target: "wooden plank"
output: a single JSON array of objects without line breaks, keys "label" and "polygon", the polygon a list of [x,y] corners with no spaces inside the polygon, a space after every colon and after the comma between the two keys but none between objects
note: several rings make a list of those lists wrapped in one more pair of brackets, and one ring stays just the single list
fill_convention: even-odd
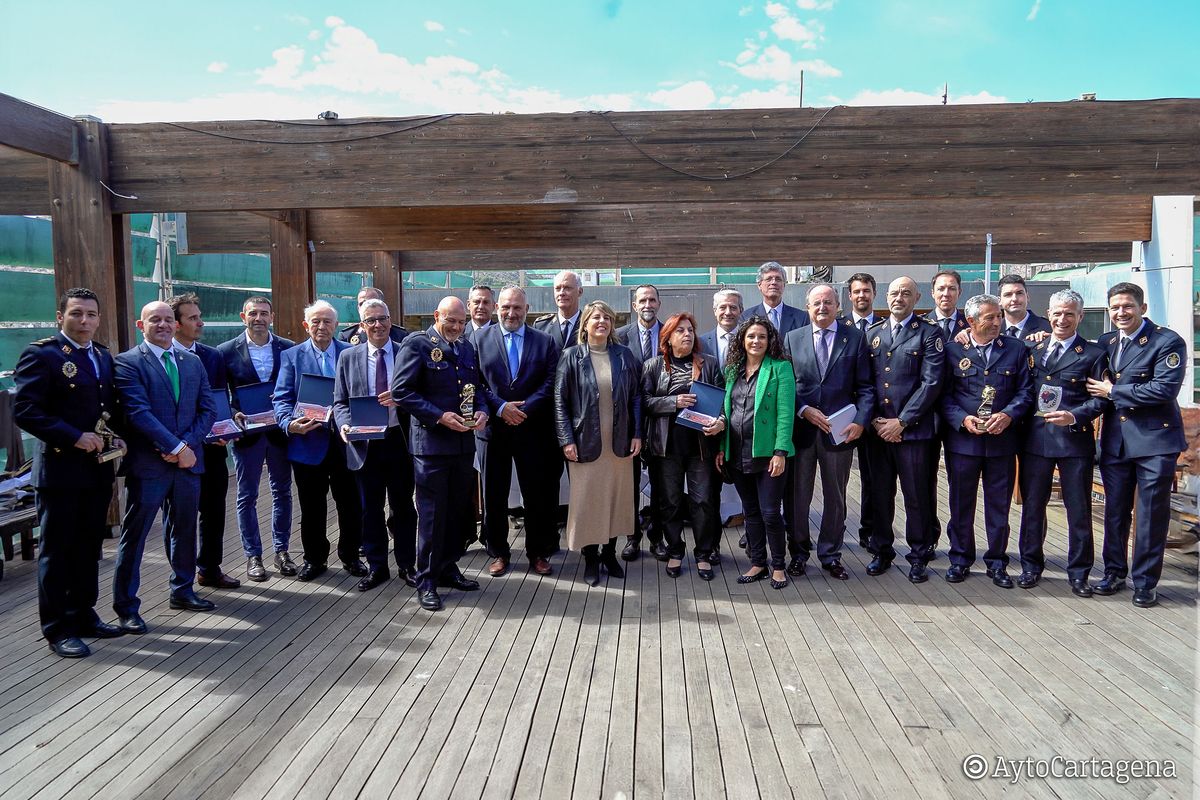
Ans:
[{"label": "wooden plank", "polygon": [[269,219],[272,299],[275,316],[274,329],[277,334],[294,341],[302,341],[306,335],[302,325],[303,319],[303,309],[315,299],[315,277],[308,246],[307,214],[303,211],[288,211],[285,220]]},{"label": "wooden plank", "polygon": [[72,165],[79,164],[79,140],[81,132],[75,120],[0,92],[0,119],[4,119],[4,125],[0,127],[0,144],[35,155]]},{"label": "wooden plank", "polygon": [[372,253],[372,285],[381,290],[394,320],[400,320],[404,317],[401,265],[401,253],[391,250],[379,250]]},{"label": "wooden plank", "polygon": [[46,159],[20,150],[0,145],[0,204],[0,214],[11,215],[29,214],[34,215],[49,215],[52,209]]}]

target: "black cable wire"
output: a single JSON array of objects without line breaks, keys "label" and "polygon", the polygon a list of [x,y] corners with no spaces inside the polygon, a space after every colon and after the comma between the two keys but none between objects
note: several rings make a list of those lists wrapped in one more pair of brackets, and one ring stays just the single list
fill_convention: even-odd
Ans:
[{"label": "black cable wire", "polygon": [[842,106],[830,106],[803,135],[777,156],[764,163],[742,172],[715,176],[696,174],[673,166],[646,152],[639,144],[618,128],[609,116],[610,112],[595,112],[608,122],[615,132],[639,153],[646,158],[666,169],[687,178],[705,181],[721,181],[737,179],[749,176],[769,167],[776,163],[798,148],[835,108]]},{"label": "black cable wire", "polygon": [[[414,130],[441,122],[458,115],[453,113],[424,119],[422,122],[403,128],[391,130],[373,134],[335,139],[319,140],[306,139],[301,141],[264,139],[227,134],[195,128],[181,123],[172,122],[164,123],[170,126],[195,133],[233,141],[261,144],[303,145],[322,144],[338,144],[362,141],[383,137]],[[352,124],[371,124],[375,121],[365,122]]]}]

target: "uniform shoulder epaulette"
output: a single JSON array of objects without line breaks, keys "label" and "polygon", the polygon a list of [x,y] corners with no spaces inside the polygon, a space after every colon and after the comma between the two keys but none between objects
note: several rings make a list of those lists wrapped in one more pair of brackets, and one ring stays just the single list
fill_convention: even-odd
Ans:
[{"label": "uniform shoulder epaulette", "polygon": [[58,342],[55,336],[51,336],[42,339],[36,340],[30,344],[37,346],[42,346]]},{"label": "uniform shoulder epaulette", "polygon": [[103,350],[108,350],[109,348],[105,345],[99,342],[93,340],[92,345],[98,349]]},{"label": "uniform shoulder epaulette", "polygon": [[920,319],[921,319],[928,324],[937,327],[937,322],[925,316],[921,316]]},{"label": "uniform shoulder epaulette", "polygon": [[872,329],[876,327],[882,326],[886,320],[886,318],[882,318],[868,326],[868,330]]},{"label": "uniform shoulder epaulette", "polygon": [[552,313],[548,313],[550,314],[545,314],[539,317],[535,320],[535,324],[545,322],[552,320],[556,318],[556,314]]}]

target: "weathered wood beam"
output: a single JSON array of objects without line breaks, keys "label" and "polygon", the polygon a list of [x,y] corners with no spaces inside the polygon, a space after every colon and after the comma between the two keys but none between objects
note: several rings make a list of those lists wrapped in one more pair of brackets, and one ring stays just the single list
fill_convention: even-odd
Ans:
[{"label": "weathered wood beam", "polygon": [[82,133],[77,166],[57,161],[47,162],[52,223],[52,241],[55,271],[55,291],[59,294],[71,287],[86,287],[97,293],[100,300],[101,314],[97,340],[116,350],[128,349],[133,339],[133,324],[139,310],[133,309],[130,255],[129,227],[126,221],[113,215],[109,193],[100,184],[108,178],[107,138],[105,126],[97,121],[80,121]]},{"label": "weathered wood beam", "polygon": [[3,123],[0,127],[0,144],[21,150],[34,155],[73,165],[79,164],[79,142],[80,128],[76,121],[68,117],[0,92],[0,119]]},{"label": "weathered wood beam", "polygon": [[17,149],[0,145],[0,215],[19,215],[23,214],[50,215],[50,193],[46,159]]},{"label": "weathered wood beam", "polygon": [[373,251],[372,259],[373,286],[378,288],[384,293],[384,299],[390,310],[395,324],[400,324],[399,320],[403,317],[403,294],[401,282],[401,255],[398,251]]},{"label": "weathered wood beam", "polygon": [[297,210],[286,212],[284,220],[268,219],[270,242],[271,286],[274,315],[274,329],[277,334],[298,342],[307,337],[303,327],[303,309],[315,299],[315,278],[308,245],[307,212]]}]

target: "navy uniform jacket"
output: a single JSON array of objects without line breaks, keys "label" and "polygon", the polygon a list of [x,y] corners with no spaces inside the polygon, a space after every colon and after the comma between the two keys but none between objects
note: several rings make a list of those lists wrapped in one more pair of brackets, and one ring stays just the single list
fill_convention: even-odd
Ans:
[{"label": "navy uniform jacket", "polygon": [[[1127,347],[1118,371],[1109,366],[1114,386],[1105,412],[1101,441],[1101,456],[1112,459],[1178,454],[1187,448],[1177,398],[1184,377],[1187,352],[1185,340],[1169,329],[1157,326],[1147,317],[1140,331]],[[1115,359],[1119,345],[1119,331],[1111,331],[1100,336],[1096,343],[1106,352],[1110,366]]]},{"label": "navy uniform jacket", "polygon": [[476,413],[487,413],[490,417],[495,406],[479,369],[474,349],[465,334],[457,340],[457,355],[437,330],[433,326],[426,331],[413,333],[401,344],[395,367],[392,394],[400,409],[411,415],[410,453],[421,456],[448,455],[472,455],[476,452],[474,432],[456,432],[437,423],[445,411],[459,412],[464,387],[474,386],[474,406]]},{"label": "navy uniform jacket", "polygon": [[[235,388],[262,382],[252,362],[247,345],[248,336],[244,332],[238,336],[219,345],[216,349],[224,361],[231,409],[241,411]],[[278,376],[283,352],[296,345],[290,340],[271,334],[271,342],[273,358],[272,371],[268,381],[274,385]],[[266,433],[251,433],[234,440],[233,444],[236,449],[244,448],[259,440],[261,436],[266,435],[272,443],[287,448],[287,437],[281,430],[271,430]]]},{"label": "navy uniform jacket", "polygon": [[[807,311],[783,303],[781,306],[779,332],[781,338],[793,330],[810,324],[810,319]],[[742,322],[753,316],[760,316],[770,318],[764,303],[760,303],[745,310],[740,318]]]},{"label": "navy uniform jacket", "polygon": [[550,336],[558,346],[561,355],[561,351],[578,343],[577,333],[579,325],[583,322],[582,315],[578,313],[577,320],[573,323],[569,342],[564,342],[562,338],[562,332],[557,313],[541,315],[533,323],[531,327]]},{"label": "navy uniform jacket", "polygon": [[554,419],[553,390],[560,350],[550,335],[525,326],[523,332],[523,344],[517,376],[510,375],[504,328],[498,324],[488,326],[475,332],[471,339],[477,351],[480,370],[489,389],[495,398],[497,412],[501,403],[516,400],[525,401],[520,409],[529,416],[521,425],[512,428],[496,414],[492,416],[485,427],[476,434],[480,440],[489,440],[493,427],[510,432],[523,432],[553,440]]},{"label": "navy uniform jacket", "polygon": [[[367,342],[367,336],[361,332],[361,327],[360,323],[355,323],[345,327],[338,333],[336,338],[341,341],[352,345],[356,345]],[[398,344],[404,341],[409,334],[406,329],[398,325],[391,325],[389,335],[392,341]]]},{"label": "navy uniform jacket", "polygon": [[935,411],[942,384],[945,345],[937,326],[914,315],[900,331],[897,341],[893,342],[891,334],[892,320],[890,315],[869,328],[866,334],[875,387],[875,416],[902,419],[906,425],[902,438],[906,441],[931,439],[935,437]]},{"label": "navy uniform jacket", "polygon": [[1052,425],[1036,414],[1031,414],[1024,423],[1024,452],[1048,458],[1071,457],[1092,457],[1095,451],[1095,432],[1094,422],[1103,412],[1108,404],[1104,399],[1091,396],[1087,391],[1087,378],[1101,378],[1107,364],[1107,356],[1103,349],[1077,335],[1070,348],[1062,353],[1056,365],[1048,369],[1042,363],[1054,339],[1048,338],[1029,351],[1029,369],[1032,379],[1033,398],[1031,410],[1036,412],[1038,407],[1038,395],[1043,386],[1058,387],[1062,390],[1059,410],[1072,412],[1077,422],[1070,426]]},{"label": "navy uniform jacket", "polygon": [[114,472],[114,462],[100,464],[95,453],[87,453],[74,446],[82,433],[93,432],[102,412],[109,412],[109,424],[116,431],[122,429],[118,401],[114,385],[114,360],[106,347],[94,342],[92,346],[100,366],[99,377],[94,377],[89,357],[60,333],[34,342],[21,353],[13,378],[15,382],[14,417],[18,426],[39,440],[34,452],[32,483],[35,488],[54,489],[84,486],[97,487],[112,484]]},{"label": "navy uniform jacket", "polygon": [[[1020,448],[1020,423],[1033,403],[1033,392],[1027,353],[1020,340],[1002,335],[997,337],[991,345],[990,363],[985,364],[980,348],[955,342],[946,343],[946,385],[941,402],[941,413],[947,428],[944,439],[947,452],[976,456],[1014,456]],[[965,431],[962,426],[967,415],[977,415],[985,385],[993,387],[996,393],[992,405],[993,413],[1006,413],[1013,421],[1003,433],[978,435]]]},{"label": "navy uniform jacket", "polygon": [[[1032,350],[1036,343],[1027,340],[1026,337],[1037,332],[1045,332],[1050,333],[1052,330],[1049,320],[1039,316],[1029,309],[1025,324],[1021,331],[1020,336],[1022,342],[1026,348]],[[1009,326],[1007,320],[1002,320],[1001,327],[1002,336]]]},{"label": "navy uniform jacket", "polygon": [[[818,429],[799,415],[803,406],[812,406],[828,416],[849,404],[857,407],[853,421],[867,429],[874,412],[875,390],[864,334],[851,323],[837,322],[829,363],[825,375],[821,375],[814,344],[814,326],[810,324],[791,332],[785,337],[784,346],[790,357],[796,377],[796,420],[793,430],[793,442],[797,450],[813,445]],[[857,441],[835,446],[830,435],[824,434],[827,448],[839,450],[851,449],[857,446]]]},{"label": "navy uniform jacket", "polygon": [[[967,329],[968,325],[966,318],[961,309],[955,309],[949,337],[944,338],[952,339],[962,331]],[[924,318],[935,324],[940,332],[942,327],[938,318],[936,309],[924,314]]]}]

